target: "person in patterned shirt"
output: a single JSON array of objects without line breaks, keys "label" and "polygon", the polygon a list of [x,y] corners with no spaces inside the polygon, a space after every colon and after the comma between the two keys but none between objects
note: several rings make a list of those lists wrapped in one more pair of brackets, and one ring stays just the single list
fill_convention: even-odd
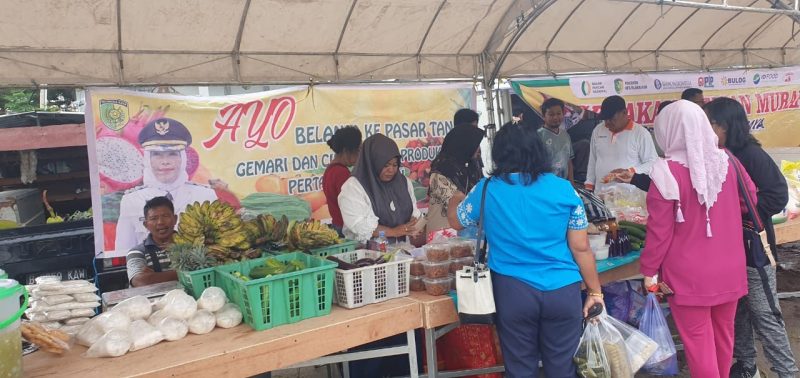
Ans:
[{"label": "person in patterned shirt", "polygon": [[172,244],[175,232],[174,228],[178,218],[174,211],[173,203],[167,198],[162,196],[153,198],[145,203],[144,210],[144,226],[149,232],[147,238],[140,244],[134,247],[128,252],[126,260],[128,278],[131,286],[135,287],[177,280],[177,273],[170,268],[171,263],[166,250]]},{"label": "person in patterned shirt", "polygon": [[[480,216],[482,192],[486,188],[483,226],[490,250],[488,264],[493,282],[498,331],[507,374],[514,377],[538,375],[540,358],[547,377],[576,376],[576,367],[572,358],[582,334],[581,322],[591,306],[603,303],[600,284],[593,254],[588,241],[588,223],[582,201],[568,181],[553,174],[547,150],[535,130],[508,122],[497,133],[492,151],[495,168],[490,177],[482,180],[466,195],[459,192],[451,199],[448,208],[448,220],[456,229],[477,224]],[[589,288],[587,297],[581,309],[581,281]]]}]

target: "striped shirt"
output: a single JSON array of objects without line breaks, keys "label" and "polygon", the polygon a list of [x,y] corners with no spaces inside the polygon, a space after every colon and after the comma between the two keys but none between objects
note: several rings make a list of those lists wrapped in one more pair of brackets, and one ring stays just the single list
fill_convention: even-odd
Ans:
[{"label": "striped shirt", "polygon": [[[150,235],[148,235],[144,242],[134,247],[128,252],[126,260],[127,271],[129,282],[138,274],[149,268],[156,272],[158,272],[170,270],[171,262],[166,251],[159,248]],[[154,263],[154,259],[157,260],[158,265]]]}]

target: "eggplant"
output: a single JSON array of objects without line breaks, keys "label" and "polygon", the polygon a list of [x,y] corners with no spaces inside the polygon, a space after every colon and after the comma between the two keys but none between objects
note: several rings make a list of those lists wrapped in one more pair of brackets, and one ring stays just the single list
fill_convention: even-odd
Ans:
[{"label": "eggplant", "polygon": [[376,264],[376,260],[374,260],[370,258],[364,258],[357,260],[355,263],[356,266],[360,268],[363,267],[371,266]]},{"label": "eggplant", "polygon": [[344,261],[337,258],[333,256],[329,256],[328,255],[327,260],[335,262],[338,264],[338,268],[345,270],[350,270],[359,268],[358,266]]}]

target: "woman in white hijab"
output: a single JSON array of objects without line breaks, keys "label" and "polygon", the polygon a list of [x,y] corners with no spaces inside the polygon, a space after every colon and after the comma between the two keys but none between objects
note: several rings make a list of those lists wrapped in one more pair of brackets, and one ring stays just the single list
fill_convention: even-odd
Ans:
[{"label": "woman in white hijab", "polygon": [[[703,110],[692,102],[680,100],[665,108],[656,120],[655,131],[658,143],[666,155],[654,164],[651,174],[652,184],[647,195],[648,220],[645,247],[641,256],[641,272],[645,277],[645,286],[652,287],[656,275],[675,292],[668,299],[676,324],[684,345],[690,371],[692,377],[727,378],[732,361],[733,323],[738,299],[747,294],[744,246],[742,240],[742,209],[734,164],[740,164],[717,147],[717,139]],[[740,169],[748,191],[755,199],[755,188],[744,170]]]},{"label": "woman in white hijab", "polygon": [[138,140],[143,149],[143,185],[129,190],[123,195],[120,205],[120,215],[116,229],[115,250],[126,251],[143,242],[148,234],[142,219],[144,204],[151,198],[162,196],[166,197],[172,201],[177,214],[182,213],[186,206],[197,201],[213,201],[217,199],[215,191],[208,187],[191,182],[187,172],[187,155],[186,150],[193,140],[189,131],[181,122],[168,118],[160,118],[150,122],[141,130]]}]

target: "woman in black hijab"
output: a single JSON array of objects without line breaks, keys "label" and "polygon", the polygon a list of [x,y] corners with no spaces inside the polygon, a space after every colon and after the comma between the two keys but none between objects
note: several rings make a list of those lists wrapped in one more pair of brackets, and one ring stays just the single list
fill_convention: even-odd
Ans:
[{"label": "woman in black hijab", "polygon": [[439,153],[432,163],[431,168],[431,178],[428,193],[430,197],[429,211],[427,217],[427,229],[429,233],[450,227],[447,217],[447,208],[449,199],[457,192],[468,193],[472,188],[483,176],[481,168],[475,162],[475,156],[485,135],[483,130],[473,127],[456,127],[446,135]]},{"label": "woman in black hijab", "polygon": [[375,134],[365,140],[362,146],[358,160],[352,173],[352,177],[346,181],[338,198],[344,224],[343,231],[347,238],[364,242],[378,235],[381,230],[387,238],[399,238],[407,236],[416,236],[419,232],[418,219],[422,213],[417,209],[411,182],[399,171],[401,158],[397,143],[382,134]]}]

